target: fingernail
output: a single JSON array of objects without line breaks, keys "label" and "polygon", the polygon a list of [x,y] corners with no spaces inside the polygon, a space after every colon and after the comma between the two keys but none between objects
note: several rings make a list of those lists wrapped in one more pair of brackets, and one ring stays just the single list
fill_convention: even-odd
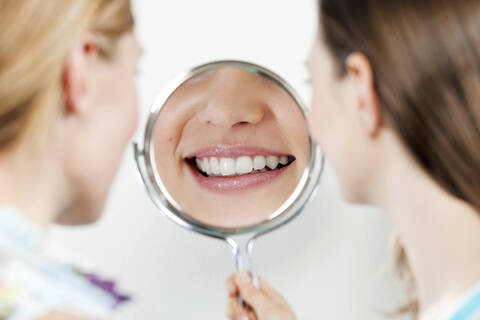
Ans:
[{"label": "fingernail", "polygon": [[245,272],[240,273],[239,276],[239,282],[242,284],[246,284],[251,282],[251,277],[249,273],[250,272],[243,271]]},{"label": "fingernail", "polygon": [[248,316],[244,315],[240,315],[236,317],[236,320],[249,320]]}]

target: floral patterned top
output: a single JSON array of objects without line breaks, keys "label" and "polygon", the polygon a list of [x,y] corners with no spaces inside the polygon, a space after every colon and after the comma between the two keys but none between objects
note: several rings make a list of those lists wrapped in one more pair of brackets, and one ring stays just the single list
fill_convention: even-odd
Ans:
[{"label": "floral patterned top", "polygon": [[101,280],[98,276],[81,270],[70,263],[63,262],[49,254],[43,232],[38,227],[27,222],[19,212],[9,207],[0,206],[0,320],[22,320],[40,318],[53,311],[62,312],[89,317],[103,318],[110,318],[116,307],[130,299],[129,297],[118,293],[113,282]]}]

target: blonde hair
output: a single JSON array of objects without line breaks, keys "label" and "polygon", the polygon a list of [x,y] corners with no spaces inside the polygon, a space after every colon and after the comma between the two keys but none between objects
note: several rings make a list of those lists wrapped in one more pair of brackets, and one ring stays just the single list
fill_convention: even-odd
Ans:
[{"label": "blonde hair", "polygon": [[45,130],[39,130],[53,114],[61,112],[58,106],[63,100],[63,79],[66,60],[82,33],[91,32],[97,39],[100,53],[107,59],[114,54],[116,41],[125,33],[133,29],[134,22],[129,0],[0,0],[0,151],[17,143],[24,135],[40,139]]}]

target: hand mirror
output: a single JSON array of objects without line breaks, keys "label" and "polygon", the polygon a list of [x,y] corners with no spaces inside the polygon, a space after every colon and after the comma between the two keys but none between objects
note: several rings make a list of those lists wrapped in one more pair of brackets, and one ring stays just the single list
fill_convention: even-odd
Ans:
[{"label": "hand mirror", "polygon": [[[179,75],[160,92],[151,109],[141,144],[134,144],[135,158],[138,170],[149,197],[165,216],[181,226],[204,235],[227,241],[235,256],[237,271],[248,269],[258,284],[252,261],[252,252],[256,239],[286,224],[299,214],[314,192],[323,170],[323,156],[318,146],[310,139],[306,123],[306,108],[299,96],[289,84],[275,73],[261,66],[241,61],[218,61],[199,66]],[[241,246],[240,239],[247,240]]]}]

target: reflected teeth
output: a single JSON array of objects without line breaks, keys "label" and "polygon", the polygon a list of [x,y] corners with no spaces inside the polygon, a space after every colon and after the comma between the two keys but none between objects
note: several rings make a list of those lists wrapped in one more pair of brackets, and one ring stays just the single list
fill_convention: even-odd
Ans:
[{"label": "reflected teeth", "polygon": [[230,176],[235,175],[236,165],[235,159],[231,158],[221,158],[220,161],[220,165],[221,175],[224,176]]},{"label": "reflected teeth", "polygon": [[208,158],[204,158],[202,161],[203,169],[203,171],[207,173],[209,176],[211,173],[211,167],[210,162]]},{"label": "reflected teeth", "polygon": [[260,170],[264,169],[266,165],[266,161],[265,157],[261,156],[257,156],[254,158],[253,165],[254,170]]},{"label": "reflected teeth", "polygon": [[196,160],[196,164],[198,169],[204,172],[203,164],[201,160],[198,158],[194,159]]},{"label": "reflected teeth", "polygon": [[221,172],[219,160],[216,158],[211,158],[210,160],[211,170],[213,175],[220,175]]},{"label": "reflected teeth", "polygon": [[266,160],[267,167],[271,169],[272,170],[276,169],[279,163],[279,158],[274,156],[268,156]]},{"label": "reflected teeth", "polygon": [[237,158],[218,158],[214,157],[208,158],[195,158],[196,164],[198,169],[210,176],[229,176],[249,174],[253,172],[261,172],[277,169],[279,165],[285,166],[290,162],[289,157],[285,156],[278,157],[276,156],[257,156],[253,157],[245,156]]},{"label": "reflected teeth", "polygon": [[246,156],[245,157],[241,157],[236,160],[236,174],[242,175],[243,174],[247,174],[253,171],[253,162],[251,158]]}]

